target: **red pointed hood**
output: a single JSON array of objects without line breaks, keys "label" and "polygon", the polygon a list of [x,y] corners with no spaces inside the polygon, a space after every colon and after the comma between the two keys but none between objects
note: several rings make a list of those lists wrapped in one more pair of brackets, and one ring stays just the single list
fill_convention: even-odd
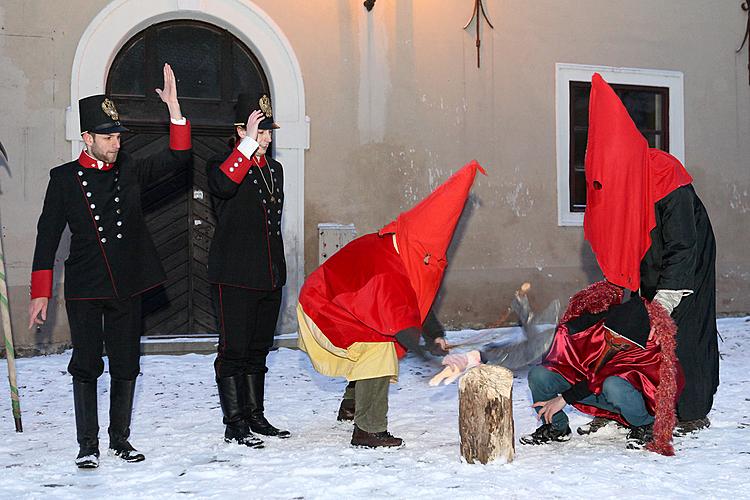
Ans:
[{"label": "red pointed hood", "polygon": [[441,282],[447,262],[446,253],[475,177],[477,170],[486,175],[485,171],[474,159],[454,174],[427,197],[410,210],[401,214],[392,222],[379,231],[380,236],[394,233],[399,254],[407,270],[408,276],[417,296],[422,322],[426,316],[431,306]]},{"label": "red pointed hood", "polygon": [[618,96],[599,74],[593,74],[589,105],[589,125],[585,169],[587,189],[587,205],[584,220],[584,234],[591,246],[604,275],[608,281],[631,290],[637,290],[640,285],[640,263],[651,244],[650,232],[655,226],[654,203],[679,187],[691,183],[692,179],[678,159],[660,150],[649,148],[646,140],[636,127]]}]

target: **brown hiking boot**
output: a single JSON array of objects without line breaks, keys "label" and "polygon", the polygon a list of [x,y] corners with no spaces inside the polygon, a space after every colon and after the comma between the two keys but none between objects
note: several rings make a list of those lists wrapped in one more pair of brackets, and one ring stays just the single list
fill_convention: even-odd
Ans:
[{"label": "brown hiking boot", "polygon": [[338,412],[337,421],[353,421],[355,412],[355,399],[343,399],[339,408]]},{"label": "brown hiking boot", "polygon": [[374,433],[369,433],[359,428],[355,424],[352,436],[351,443],[353,446],[357,446],[373,448],[384,447],[399,447],[403,445],[403,439],[392,436],[389,432],[385,431]]},{"label": "brown hiking boot", "polygon": [[624,426],[618,422],[604,417],[594,417],[591,421],[577,428],[576,432],[580,435],[586,435],[595,433],[605,427],[611,423],[615,423],[618,427],[623,428]]},{"label": "brown hiking boot", "polygon": [[684,436],[691,433],[710,427],[710,420],[706,417],[697,419],[682,421],[678,421],[675,426],[673,433],[673,435],[678,436]]}]

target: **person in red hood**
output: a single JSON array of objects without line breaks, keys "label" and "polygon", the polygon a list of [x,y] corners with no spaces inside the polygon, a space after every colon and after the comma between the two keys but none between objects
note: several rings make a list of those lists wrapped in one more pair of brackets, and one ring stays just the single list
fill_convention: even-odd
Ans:
[{"label": "person in red hood", "polygon": [[607,280],[625,289],[639,293],[645,300],[658,302],[670,313],[677,326],[677,356],[685,374],[686,384],[677,405],[678,432],[689,432],[709,426],[708,416],[719,381],[719,369],[715,304],[715,269],[716,247],[713,231],[705,208],[692,185],[692,178],[677,159],[665,152],[651,148],[636,127],[619,98],[599,74],[593,74],[590,98],[588,142],[585,165],[587,185],[587,204],[584,221],[584,233]]},{"label": "person in red hood", "polygon": [[475,160],[459,170],[425,199],[376,233],[368,234],[354,240],[337,252],[309,276],[301,289],[297,311],[299,326],[299,347],[308,354],[315,369],[322,374],[356,381],[354,427],[351,443],[356,446],[381,447],[401,446],[402,440],[387,432],[388,390],[389,382],[397,380],[399,361],[408,350],[422,351],[418,341],[447,265],[446,253],[477,171],[485,172]]}]

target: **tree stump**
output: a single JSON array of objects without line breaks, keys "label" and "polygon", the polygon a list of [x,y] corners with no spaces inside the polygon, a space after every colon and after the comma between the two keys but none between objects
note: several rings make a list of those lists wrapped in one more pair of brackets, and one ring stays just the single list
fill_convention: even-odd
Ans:
[{"label": "tree stump", "polygon": [[500,458],[510,463],[513,459],[515,451],[514,444],[514,427],[512,407],[512,394],[513,372],[501,366],[481,365],[470,370],[461,378],[459,386],[459,425],[461,454],[468,463],[480,462],[484,464]]}]

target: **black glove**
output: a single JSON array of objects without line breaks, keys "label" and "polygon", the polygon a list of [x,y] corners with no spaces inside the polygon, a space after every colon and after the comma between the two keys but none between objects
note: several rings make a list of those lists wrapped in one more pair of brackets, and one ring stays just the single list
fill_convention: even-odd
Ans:
[{"label": "black glove", "polygon": [[432,309],[430,309],[422,325],[422,336],[425,341],[425,346],[433,356],[444,356],[448,354],[448,351],[435,342],[436,338],[445,338],[445,331],[442,325],[434,313]]},{"label": "black glove", "polygon": [[425,349],[419,343],[421,335],[421,330],[415,327],[411,327],[398,332],[395,336],[398,343],[408,351],[413,352],[425,360],[430,360],[431,358]]}]

